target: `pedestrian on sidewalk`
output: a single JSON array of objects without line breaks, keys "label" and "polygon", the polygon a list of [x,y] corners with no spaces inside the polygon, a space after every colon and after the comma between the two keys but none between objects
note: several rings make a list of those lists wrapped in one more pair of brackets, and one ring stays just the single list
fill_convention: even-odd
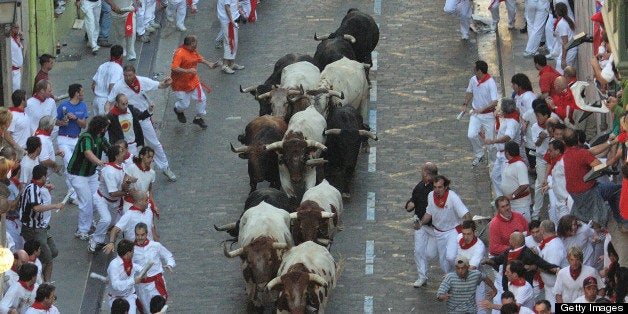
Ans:
[{"label": "pedestrian on sidewalk", "polygon": [[[147,97],[146,92],[158,89],[163,89],[169,87],[173,81],[169,76],[160,82],[146,77],[136,75],[135,67],[131,65],[126,65],[123,72],[124,79],[115,83],[109,94],[107,103],[104,107],[108,108],[118,94],[122,93],[127,96],[129,104],[141,111],[149,110],[155,104]],[[174,182],[177,178],[169,167],[169,163],[163,147],[158,138],[150,117],[139,121],[144,137],[145,143],[155,150],[155,162],[158,168],[161,169],[170,182]]]},{"label": "pedestrian on sidewalk", "polygon": [[85,13],[84,20],[84,25],[88,40],[87,44],[90,49],[91,47],[92,54],[96,54],[100,47],[97,43],[99,33],[99,29],[101,12],[101,4],[100,0],[83,0],[81,3],[81,0],[77,0],[81,5],[81,10]]},{"label": "pedestrian on sidewalk", "polygon": [[110,92],[114,85],[118,81],[123,80],[123,70],[122,66],[123,58],[123,47],[119,45],[113,45],[110,50],[110,60],[100,65],[97,70],[92,79],[92,89],[95,95],[93,101],[92,109],[93,115],[102,115],[107,114],[110,108],[105,107]]},{"label": "pedestrian on sidewalk", "polygon": [[[474,71],[475,74],[470,78],[465,97],[462,109],[466,111],[469,103],[471,103],[472,107],[467,135],[471,144],[475,158],[472,163],[473,168],[485,160],[485,155],[480,138],[481,129],[484,128],[485,139],[493,139],[495,130],[495,117],[494,112],[497,105],[498,99],[497,87],[495,81],[488,73],[488,64],[484,61],[480,60],[475,62]],[[489,156],[492,156],[493,145],[487,145]]]},{"label": "pedestrian on sidewalk", "polygon": [[527,25],[528,40],[524,52],[523,57],[530,58],[537,54],[541,42],[545,31],[545,21],[547,20],[550,6],[550,1],[548,0],[525,1],[525,17]]},{"label": "pedestrian on sidewalk", "polygon": [[[125,56],[128,61],[135,61],[136,59],[135,45],[136,35],[136,22],[135,9],[133,5],[134,0],[106,0],[111,6],[112,11],[111,16],[112,29],[118,42],[124,49],[123,56]],[[141,0],[137,0],[138,4],[141,4]]]},{"label": "pedestrian on sidewalk", "polygon": [[196,50],[197,44],[197,38],[193,35],[189,35],[185,37],[182,45],[175,51],[171,67],[172,89],[177,100],[174,107],[174,111],[180,123],[184,123],[187,121],[183,111],[188,108],[193,99],[196,103],[196,107],[197,113],[192,123],[199,125],[203,129],[208,128],[202,117],[206,114],[206,95],[202,89],[208,88],[206,84],[201,82],[197,74],[197,67],[198,63],[204,64],[211,69],[218,67],[220,63],[219,61],[211,63],[202,57]]},{"label": "pedestrian on sidewalk", "polygon": [[494,139],[485,139],[485,145],[494,145],[497,151],[495,160],[490,175],[493,191],[496,196],[504,195],[504,191],[502,191],[502,173],[508,163],[505,147],[506,143],[513,141],[517,144],[517,149],[519,149],[518,143],[520,142],[521,136],[520,137],[521,132],[519,113],[517,110],[515,100],[508,98],[503,98],[501,101],[501,114],[504,119],[500,119],[499,129]]},{"label": "pedestrian on sidewalk", "polygon": [[244,66],[235,63],[235,60],[238,48],[238,25],[235,21],[240,17],[240,10],[238,6],[237,0],[218,0],[217,7],[218,18],[221,25],[221,31],[223,34],[223,62],[222,71],[228,74],[233,74],[236,70],[240,70],[244,69]]},{"label": "pedestrian on sidewalk", "polygon": [[574,47],[567,51],[566,49],[567,43],[573,39],[575,28],[575,24],[572,18],[568,14],[568,6],[564,3],[558,3],[554,6],[557,19],[554,25],[554,53],[557,53],[556,64],[556,68],[559,73],[563,74],[566,66],[576,66],[576,59],[578,47]]},{"label": "pedestrian on sidewalk", "polygon": [[515,28],[515,19],[517,6],[515,0],[491,0],[488,8],[491,13],[492,19],[493,20],[492,29],[495,30],[497,29],[500,18],[500,14],[499,10],[500,2],[506,2],[506,4],[508,15],[508,29],[511,30]]},{"label": "pedestrian on sidewalk", "polygon": [[445,13],[452,15],[458,15],[460,22],[460,31],[462,35],[462,40],[469,40],[469,31],[471,23],[472,11],[471,0],[446,0],[444,8]]},{"label": "pedestrian on sidewalk", "polygon": [[21,89],[22,73],[22,68],[24,60],[22,40],[22,35],[20,31],[20,27],[18,23],[13,23],[10,31],[11,45],[11,63],[12,85],[12,92],[16,90]]}]

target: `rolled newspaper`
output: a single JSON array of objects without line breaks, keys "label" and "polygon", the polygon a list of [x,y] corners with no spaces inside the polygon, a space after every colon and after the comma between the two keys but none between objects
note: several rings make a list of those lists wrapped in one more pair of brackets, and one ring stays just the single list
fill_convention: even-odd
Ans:
[{"label": "rolled newspaper", "polygon": [[[67,192],[63,199],[61,203],[66,204],[69,200],[71,196],[75,191],[73,188],[70,188]],[[58,213],[60,209],[58,209],[54,212]]]},{"label": "rolled newspaper", "polygon": [[91,272],[89,276],[91,278],[93,278],[101,281],[106,283],[108,281],[107,277],[101,275],[94,272]]}]

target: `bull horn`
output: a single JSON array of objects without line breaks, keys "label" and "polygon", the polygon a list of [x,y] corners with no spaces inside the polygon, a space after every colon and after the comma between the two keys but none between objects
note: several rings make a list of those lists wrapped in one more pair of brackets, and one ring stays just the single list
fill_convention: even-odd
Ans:
[{"label": "bull horn", "polygon": [[309,166],[317,166],[322,165],[328,162],[328,161],[322,158],[317,158],[313,159],[310,159],[306,161],[306,165]]},{"label": "bull horn", "polygon": [[282,283],[281,281],[281,277],[276,277],[269,281],[266,286],[268,290],[272,290],[275,286]]},{"label": "bull horn", "polygon": [[290,96],[303,94],[302,93],[302,91],[300,90],[296,90],[292,89],[288,91],[288,95]]},{"label": "bull horn", "polygon": [[342,100],[343,98],[344,100],[344,91],[343,91],[339,93],[338,91],[330,90],[329,92],[330,96],[334,96],[337,97]]},{"label": "bull horn", "polygon": [[223,252],[226,257],[231,258],[241,255],[243,252],[243,248],[239,248],[230,252],[227,250],[226,243],[224,243],[223,246]]},{"label": "bull horn", "polygon": [[216,226],[214,223],[214,226],[215,230],[220,231],[226,231],[234,229],[236,227],[236,223],[234,221],[233,223],[229,223],[221,226]]},{"label": "bull horn", "polygon": [[255,99],[258,100],[270,97],[270,92],[265,92],[267,93],[264,93],[260,95],[257,95],[256,94]]},{"label": "bull horn", "polygon": [[247,93],[253,91],[257,89],[257,86],[251,86],[244,89],[243,90],[242,85],[240,85],[239,88],[241,93]]},{"label": "bull horn", "polygon": [[321,218],[332,218],[336,215],[335,213],[327,212],[322,212],[321,214]]},{"label": "bull horn", "polygon": [[321,238],[317,238],[315,242],[321,245],[326,246],[330,245],[331,243],[332,242],[328,239]]},{"label": "bull horn", "polygon": [[315,32],[314,39],[314,40],[319,41],[325,40],[329,38],[329,35],[324,35],[320,37],[317,37],[317,35]]},{"label": "bull horn", "polygon": [[264,146],[264,149],[267,150],[275,150],[282,149],[283,145],[283,139],[282,141],[278,141]]},{"label": "bull horn", "polygon": [[362,63],[363,67],[366,69],[370,69],[371,67],[371,65],[366,63]]},{"label": "bull horn", "polygon": [[288,244],[284,242],[276,242],[272,243],[272,248],[275,249],[286,249],[288,248]]},{"label": "bull horn", "polygon": [[235,153],[242,153],[249,152],[250,148],[247,146],[238,147],[237,149],[235,148],[234,147],[232,143],[230,143],[231,151]]},{"label": "bull horn", "polygon": [[378,140],[378,139],[377,135],[369,131],[365,130],[359,130],[359,135],[362,136],[366,136],[376,141]]},{"label": "bull horn", "polygon": [[306,140],[307,146],[310,147],[315,147],[324,151],[327,150],[327,147],[321,143],[317,142],[319,141],[311,140]]},{"label": "bull horn", "polygon": [[327,286],[327,282],[321,276],[316,274],[310,273],[309,276],[309,281],[312,281],[320,285],[321,286]]},{"label": "bull horn", "polygon": [[354,36],[348,34],[344,34],[343,37],[346,40],[351,42],[352,44],[356,42],[356,40]]},{"label": "bull horn", "polygon": [[329,129],[324,131],[324,135],[339,135],[341,133],[341,129]]},{"label": "bull horn", "polygon": [[298,217],[298,213],[296,212],[291,212],[293,213],[289,213],[290,217],[290,219],[297,219]]}]

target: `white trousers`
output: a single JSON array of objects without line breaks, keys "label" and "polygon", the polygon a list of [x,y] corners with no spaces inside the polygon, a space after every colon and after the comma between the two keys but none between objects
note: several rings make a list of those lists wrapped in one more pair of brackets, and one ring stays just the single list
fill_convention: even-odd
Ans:
[{"label": "white trousers", "polygon": [[548,215],[550,220],[555,223],[556,226],[558,226],[558,222],[564,215],[570,214],[570,210],[569,203],[568,199],[559,200],[553,190],[553,189],[548,190],[550,206],[549,204]]},{"label": "white trousers", "polygon": [[[499,9],[500,4],[499,0],[492,0],[489,6],[489,10],[491,14],[493,21],[494,27],[496,27],[500,20],[500,16]],[[516,7],[516,0],[505,0],[508,14],[508,22],[509,26],[514,25],[515,21]]]},{"label": "white trousers", "polygon": [[135,14],[133,14],[132,22],[133,26],[132,34],[129,38],[125,36],[125,26],[127,18],[127,14],[121,15],[116,13],[112,11],[110,14],[111,17],[112,31],[115,35],[118,44],[122,46],[124,50],[124,54],[127,60],[132,60],[136,59],[135,45],[136,35],[136,21]]},{"label": "white trousers", "polygon": [[144,120],[140,120],[140,124],[144,135],[145,145],[149,146],[155,151],[154,158],[155,163],[158,169],[163,169],[169,166],[169,164],[163,147],[158,138],[150,117]]},{"label": "white trousers", "polygon": [[493,164],[492,170],[490,175],[492,183],[492,187],[495,197],[502,196],[504,192],[501,190],[502,174],[503,170],[508,162],[503,152],[498,152],[496,156],[496,160]]},{"label": "white trousers", "polygon": [[536,54],[544,33],[545,22],[548,16],[549,10],[549,2],[546,0],[527,0],[525,6],[525,14],[528,31],[528,38],[525,50],[526,53],[531,54]]},{"label": "white trousers", "polygon": [[21,69],[16,69],[18,70],[13,70],[11,71],[12,75],[12,92],[16,90],[21,89],[21,78],[22,76]]},{"label": "white trousers", "polygon": [[200,83],[195,89],[189,92],[181,91],[175,91],[174,93],[177,100],[175,104],[175,108],[180,112],[182,112],[190,106],[190,102],[193,101],[196,103],[197,115],[201,116],[206,114],[206,96]]},{"label": "white trousers", "polygon": [[536,159],[536,165],[535,170],[536,168],[537,177],[535,181],[534,190],[534,200],[533,211],[531,214],[531,219],[539,219],[541,210],[544,204],[544,195],[542,192],[542,181],[547,168],[547,163],[544,161],[537,154]]},{"label": "white trousers", "polygon": [[25,242],[22,236],[21,235],[21,222],[19,218],[15,218],[14,220],[6,219],[5,223],[6,227],[6,232],[12,237],[15,244],[15,250],[23,249],[24,243]]},{"label": "white trousers", "polygon": [[170,0],[166,9],[166,13],[168,17],[174,17],[175,21],[177,27],[184,27],[184,23],[186,15],[187,8],[186,7],[186,0]]},{"label": "white trousers", "polygon": [[555,19],[552,14],[548,14],[548,16],[547,20],[545,24],[545,38],[546,46],[550,51],[549,50],[550,55],[556,56],[559,53],[552,50],[554,50],[554,37],[553,32],[554,34],[553,26]]},{"label": "white trousers", "polygon": [[458,14],[460,21],[460,30],[463,37],[468,38],[472,14],[471,0],[446,0],[444,8],[444,12],[451,15]]},{"label": "white trousers", "polygon": [[468,133],[467,135],[471,144],[474,155],[478,158],[484,156],[483,143],[478,135],[483,127],[486,139],[493,139],[495,131],[495,118],[493,113],[488,113],[484,114],[474,114],[470,115],[470,119],[468,129]]},{"label": "white trousers", "polygon": [[[157,295],[161,295],[155,286],[154,281],[149,283],[140,283],[135,285],[137,297],[142,305],[144,309],[144,313],[150,313],[150,302],[153,297]],[[165,277],[164,280],[165,283]]]},{"label": "white trousers", "polygon": [[448,231],[442,232],[435,230],[435,234],[439,258],[439,262],[440,266],[444,273],[448,273],[454,271],[454,261],[457,254],[458,247],[457,238],[457,233],[456,228]]},{"label": "white trousers", "polygon": [[97,41],[99,33],[99,25],[101,9],[101,2],[99,1],[92,2],[88,0],[83,0],[85,1],[81,1],[81,10],[85,13],[84,22],[85,31],[87,34],[89,46],[93,48],[97,46]]},{"label": "white trousers", "polygon": [[111,223],[112,217],[111,212],[117,214],[120,208],[120,201],[111,202],[100,195],[97,192],[93,194],[93,202],[94,212],[98,213],[99,219],[96,225],[94,233],[92,235],[94,241],[98,243],[106,243],[108,239],[107,236],[107,231]]},{"label": "white trousers", "polygon": [[156,0],[147,0],[143,1],[143,3],[144,8],[145,6],[144,19],[144,27],[147,27],[154,22],[155,18],[156,2]]},{"label": "white trousers", "polygon": [[234,49],[231,49],[229,44],[228,31],[229,24],[227,21],[226,23],[221,21],[221,31],[223,34],[223,59],[230,60],[235,60],[237,54],[238,46],[238,28],[234,28]]},{"label": "white trousers", "polygon": [[75,190],[79,202],[78,231],[84,233],[89,233],[93,219],[93,195],[96,191],[99,185],[98,176],[98,172],[93,175],[88,177],[69,174],[71,185]]},{"label": "white trousers", "polygon": [[146,30],[145,19],[145,15],[146,7],[145,3],[142,3],[142,6],[137,7],[136,10],[135,14],[136,24],[135,23],[136,32],[137,36],[141,36],[145,34]]},{"label": "white trousers", "polygon": [[[63,159],[64,165],[65,181],[69,191],[72,186],[68,175],[67,168],[75,147],[78,141],[78,138],[73,138],[66,136],[61,135],[57,137],[57,144],[59,149],[63,151],[64,155]],[[76,199],[76,193],[73,193],[71,196],[72,199]]]},{"label": "white trousers", "polygon": [[[567,51],[566,62],[566,66],[570,66],[574,67],[576,66],[578,47],[575,47]],[[564,74],[564,70],[562,68],[562,45],[559,56],[556,59],[556,69],[561,75]],[[562,43],[562,39],[554,38],[555,41],[561,41]]]},{"label": "white trousers", "polygon": [[[136,314],[137,312],[137,308],[136,304],[137,294],[133,293],[123,298],[129,303],[129,309],[128,313],[131,314]],[[109,295],[108,296],[108,301],[109,309],[110,309],[115,299],[117,299],[116,297]]]},{"label": "white trousers", "polygon": [[107,101],[107,97],[94,96],[92,109],[92,113],[94,116],[99,115],[104,115],[108,113],[106,112],[105,111],[105,105]]},{"label": "white trousers", "polygon": [[548,286],[546,283],[544,287],[545,296],[545,300],[549,301],[551,305],[551,312],[554,313],[555,311],[555,304],[556,302],[554,290],[554,286]]},{"label": "white trousers", "polygon": [[436,249],[436,241],[433,227],[423,226],[420,230],[415,230],[414,235],[414,257],[416,265],[419,278],[423,278],[427,279],[428,259],[432,259],[436,257],[437,250]]}]

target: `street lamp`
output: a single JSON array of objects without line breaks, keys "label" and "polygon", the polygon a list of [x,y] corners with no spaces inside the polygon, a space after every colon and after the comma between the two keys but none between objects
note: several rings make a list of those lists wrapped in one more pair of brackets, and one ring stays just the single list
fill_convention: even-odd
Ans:
[{"label": "street lamp", "polygon": [[8,36],[11,28],[15,21],[17,13],[17,8],[19,4],[19,0],[0,0],[0,25],[3,25],[4,29],[5,36]]}]

